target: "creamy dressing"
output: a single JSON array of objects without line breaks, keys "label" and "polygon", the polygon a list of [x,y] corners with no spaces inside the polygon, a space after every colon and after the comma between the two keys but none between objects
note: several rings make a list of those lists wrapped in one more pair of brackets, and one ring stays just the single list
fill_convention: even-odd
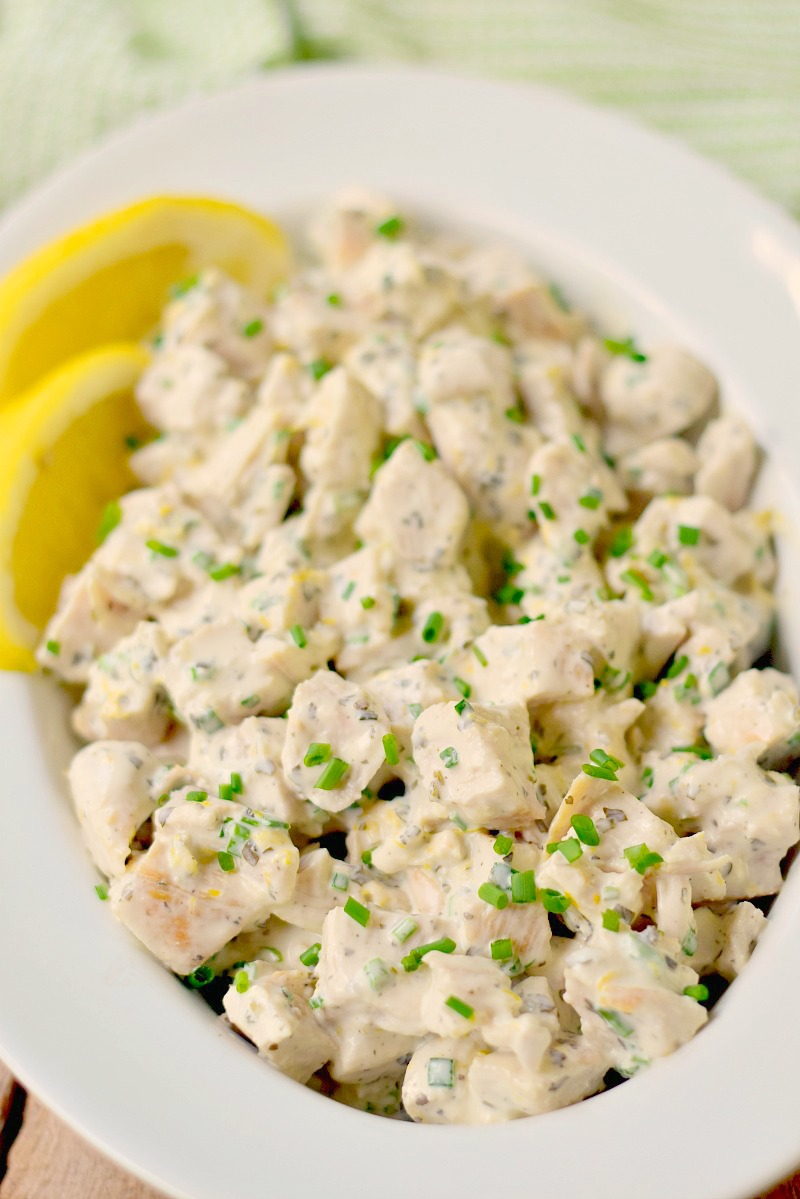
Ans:
[{"label": "creamy dressing", "polygon": [[781,888],[783,860],[800,835],[798,789],[791,774],[800,755],[800,695],[790,676],[754,665],[768,646],[773,616],[770,516],[746,508],[758,450],[740,418],[717,413],[717,381],[687,350],[604,339],[513,251],[434,236],[409,224],[386,197],[353,189],[332,199],[310,229],[315,264],[299,270],[265,303],[216,270],[186,283],[168,307],[137,397],[159,436],[132,456],[142,485],[105,514],[106,537],[82,572],[67,580],[38,657],[61,680],[84,688],[72,720],[85,744],[68,771],[76,812],[114,913],[159,960],[197,989],[219,979],[225,1019],[286,1075],[364,1110],[434,1123],[489,1123],[545,1112],[596,1093],[610,1071],[627,1078],[685,1043],[707,1022],[707,1000],[744,968],[766,921],[758,902]]}]

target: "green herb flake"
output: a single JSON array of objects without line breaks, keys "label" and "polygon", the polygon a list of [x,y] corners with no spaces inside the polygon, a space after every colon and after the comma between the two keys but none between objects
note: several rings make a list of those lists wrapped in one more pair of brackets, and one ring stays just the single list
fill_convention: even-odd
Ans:
[{"label": "green herb flake", "polygon": [[121,505],[117,500],[113,500],[104,507],[96,532],[96,539],[98,544],[102,543],[108,536],[120,523],[123,515]]},{"label": "green herb flake", "polygon": [[605,909],[602,915],[602,925],[604,929],[617,933],[619,931],[620,923],[620,913],[613,909]]},{"label": "green herb flake", "polygon": [[631,547],[633,543],[633,531],[631,526],[626,525],[619,528],[615,533],[609,548],[609,555],[616,558],[622,557]]},{"label": "green herb flake", "polygon": [[620,1013],[612,1009],[600,1008],[596,1008],[597,1013],[613,1030],[618,1035],[624,1038],[629,1037],[633,1031],[633,1027],[626,1022]]},{"label": "green herb flake", "polygon": [[263,321],[259,318],[254,318],[245,324],[241,330],[242,334],[245,338],[252,338],[258,335],[264,328]]},{"label": "green herb flake", "polygon": [[299,955],[299,959],[302,964],[309,968],[313,968],[318,965],[321,948],[321,943],[317,942],[310,946]]},{"label": "green herb flake", "polygon": [[438,641],[443,630],[444,624],[444,618],[441,612],[436,611],[429,613],[421,634],[423,641],[429,644]]},{"label": "green herb flake", "polygon": [[694,526],[678,525],[678,538],[681,545],[686,546],[696,546],[700,538],[700,529]]},{"label": "green herb flake", "polygon": [[511,959],[514,955],[514,949],[512,940],[507,938],[503,938],[492,941],[490,945],[490,950],[492,959],[498,961],[503,961]]},{"label": "green herb flake", "polygon": [[98,898],[102,901],[106,901],[108,898],[108,887],[104,884],[95,884],[94,890]]},{"label": "green herb flake", "polygon": [[442,1087],[453,1088],[455,1080],[455,1064],[453,1059],[438,1057],[431,1057],[428,1063],[427,1075],[428,1085],[432,1087]]},{"label": "green herb flake", "polygon": [[580,841],[587,846],[598,846],[600,843],[600,836],[593,821],[589,816],[582,814],[576,814],[571,817],[571,825]]},{"label": "green herb flake", "polygon": [[187,802],[195,802],[199,803],[206,802],[208,798],[207,792],[203,790],[191,790],[187,792],[186,797]]},{"label": "green herb flake", "polygon": [[308,643],[304,629],[298,624],[294,624],[290,630],[290,634],[297,647],[302,649],[306,647]]},{"label": "green herb flake", "polygon": [[442,750],[439,755],[446,768],[451,769],[458,765],[460,760],[458,752],[454,747],[450,746]]},{"label": "green herb flake", "polygon": [[488,664],[488,660],[485,656],[480,648],[477,644],[473,644],[472,651],[481,666],[486,667]]},{"label": "green herb flake", "polygon": [[590,540],[589,534],[584,529],[580,528],[574,532],[573,536],[576,543],[583,545],[587,544]]},{"label": "green herb flake", "polygon": [[474,1010],[471,1006],[455,996],[451,996],[445,1001],[445,1005],[465,1019],[470,1020],[474,1019]]},{"label": "green herb flake", "polygon": [[616,356],[623,356],[628,358],[635,362],[642,363],[647,361],[647,356],[639,350],[633,338],[630,336],[624,339],[618,339],[608,338],[604,339],[603,344],[606,350],[610,353]]},{"label": "green herb flake", "polygon": [[557,518],[555,512],[552,506],[546,501],[540,501],[539,507],[544,518],[549,521],[553,521]]},{"label": "green herb flake", "polygon": [[337,757],[332,757],[327,763],[324,770],[315,783],[315,788],[323,790],[334,790],[339,784],[350,768],[348,763]]},{"label": "green herb flake", "polygon": [[344,905],[344,912],[357,923],[365,928],[369,922],[370,917],[370,913],[369,909],[360,903],[350,895]]},{"label": "green herb flake", "polygon": [[403,233],[405,229],[405,223],[402,217],[398,215],[393,215],[377,225],[375,229],[376,234],[388,239],[395,239]]},{"label": "green herb flake", "polygon": [[48,640],[45,647],[47,652],[53,656],[57,656],[60,655],[61,649],[61,645],[59,641],[55,640]]},{"label": "green herb flake", "polygon": [[599,489],[594,488],[590,488],[585,494],[580,497],[578,501],[580,505],[589,510],[597,510],[602,502],[603,494]]},{"label": "green herb flake", "polygon": [[[501,910],[508,906],[509,900],[507,893],[495,884],[488,882],[484,882],[478,889],[478,897],[485,902],[496,909]],[[514,878],[520,877],[517,874],[512,877],[512,887]]]},{"label": "green herb flake", "polygon": [[643,599],[648,602],[653,601],[654,597],[653,593],[646,578],[638,570],[632,569],[628,569],[622,573],[620,577],[622,581],[633,585],[638,589]]},{"label": "green herb flake", "polygon": [[572,901],[570,897],[555,889],[549,888],[544,888],[539,891],[542,903],[546,911],[553,914],[561,914],[567,910],[571,905]]},{"label": "green herb flake", "polygon": [[232,872],[235,868],[235,864],[233,855],[227,851],[220,851],[217,855],[218,864],[224,872]]},{"label": "green herb flake", "polygon": [[644,875],[647,870],[658,865],[663,862],[662,856],[656,852],[650,850],[644,842],[624,849],[624,854],[630,865],[639,875]]},{"label": "green herb flake", "polygon": [[323,358],[318,358],[309,363],[307,368],[312,377],[315,381],[319,381],[328,373],[333,369],[333,365],[327,360]]},{"label": "green herb flake", "polygon": [[154,539],[150,539],[145,542],[147,548],[156,556],[162,556],[166,558],[174,558],[178,556],[179,550],[175,547],[166,544]]},{"label": "green herb flake", "polygon": [[369,610],[375,607],[376,602],[373,596],[365,596],[360,599],[361,607],[365,610]]},{"label": "green herb flake", "polygon": [[493,844],[494,852],[501,856],[505,856],[511,852],[514,843],[512,838],[504,834],[498,834]]},{"label": "green herb flake", "polygon": [[390,733],[383,736],[383,745],[386,762],[390,765],[398,765],[400,760],[398,739],[394,734]]},{"label": "green herb flake", "polygon": [[527,870],[511,874],[511,900],[516,904],[536,902],[537,892],[533,870]]},{"label": "green herb flake", "polygon": [[683,995],[695,1000],[699,1003],[707,1001],[709,997],[709,989],[703,984],[688,986],[683,990]]},{"label": "green herb flake", "polygon": [[242,969],[237,971],[234,977],[234,982],[235,990],[240,994],[246,993],[248,991],[250,984],[250,980],[246,970]]}]

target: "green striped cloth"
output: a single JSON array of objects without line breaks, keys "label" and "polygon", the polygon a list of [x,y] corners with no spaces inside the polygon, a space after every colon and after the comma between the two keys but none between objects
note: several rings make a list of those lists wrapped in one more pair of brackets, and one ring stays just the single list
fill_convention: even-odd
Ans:
[{"label": "green striped cloth", "polygon": [[193,92],[211,92],[291,58],[326,56],[437,63],[497,77],[536,80],[633,113],[651,125],[680,136],[706,154],[721,160],[795,213],[800,215],[800,0],[6,0],[0,7],[0,203],[4,203],[107,131],[127,123],[142,110],[164,108]]}]

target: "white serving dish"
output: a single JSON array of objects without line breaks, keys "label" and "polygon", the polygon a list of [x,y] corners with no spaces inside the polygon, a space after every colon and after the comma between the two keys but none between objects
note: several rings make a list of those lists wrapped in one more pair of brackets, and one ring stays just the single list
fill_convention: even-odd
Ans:
[{"label": "white serving dish", "polygon": [[[106,1154],[172,1195],[196,1199],[252,1199],[300,1194],[352,1198],[484,1199],[501,1189],[580,1199],[746,1199],[800,1164],[800,1133],[794,1091],[800,1067],[800,868],[791,875],[752,963],[695,1041],[624,1086],[564,1111],[503,1126],[445,1129],[381,1120],[332,1103],[275,1073],[220,1028],[211,1013],[140,948],[93,894],[94,874],[83,848],[61,776],[71,750],[64,697],[44,679],[4,673],[0,678],[3,835],[0,841],[0,1052],[25,1084]],[[800,230],[771,205],[687,150],[611,115],[538,88],[492,84],[413,69],[337,67],[290,69],[137,124],[26,197],[0,222],[0,272],[53,235],[108,208],[157,191],[217,193],[285,217],[347,181],[372,184],[435,216],[514,239],[578,301],[621,331],[679,340],[695,349],[718,371],[728,403],[746,413],[768,454],[760,495],[783,511],[781,596],[783,652],[800,672],[800,637],[797,461],[800,457]]]}]

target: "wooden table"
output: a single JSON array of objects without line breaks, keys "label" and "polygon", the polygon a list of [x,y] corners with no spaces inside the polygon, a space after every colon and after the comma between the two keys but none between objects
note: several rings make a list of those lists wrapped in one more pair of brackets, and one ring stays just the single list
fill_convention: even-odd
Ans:
[{"label": "wooden table", "polygon": [[[110,1162],[70,1130],[37,1100],[23,1091],[0,1063],[0,1199],[163,1199],[162,1194],[132,1177]],[[762,1199],[800,1199],[800,1172],[795,1177],[770,1192]]]}]

